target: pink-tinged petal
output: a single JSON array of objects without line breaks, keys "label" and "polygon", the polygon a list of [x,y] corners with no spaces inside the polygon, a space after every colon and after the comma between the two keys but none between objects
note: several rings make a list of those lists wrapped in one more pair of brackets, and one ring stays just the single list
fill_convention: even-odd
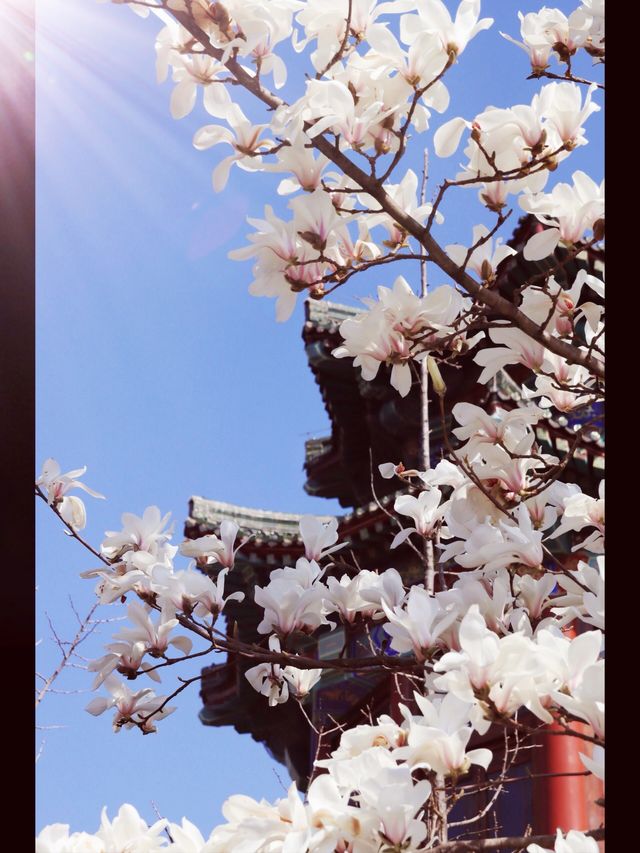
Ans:
[{"label": "pink-tinged petal", "polygon": [[466,756],[472,764],[475,764],[480,766],[486,770],[492,759],[493,755],[492,751],[488,749],[483,748],[472,750],[466,753]]},{"label": "pink-tinged petal", "polygon": [[391,372],[390,383],[399,393],[403,398],[409,394],[411,388],[412,382],[411,370],[408,364],[398,364],[394,365]]},{"label": "pink-tinged petal", "polygon": [[215,118],[225,119],[229,113],[231,103],[231,99],[225,86],[214,83],[205,87],[203,98],[203,104],[207,112]]},{"label": "pink-tinged petal", "polygon": [[235,137],[229,129],[219,125],[210,124],[201,128],[194,134],[193,141],[194,147],[199,150],[203,150],[220,143],[233,144]]},{"label": "pink-tinged petal", "polygon": [[274,54],[270,57],[271,61],[271,69],[275,88],[278,89],[282,88],[286,82],[287,76],[287,69],[285,64],[281,57]]},{"label": "pink-tinged petal", "polygon": [[292,291],[279,296],[276,301],[276,322],[286,322],[291,316],[296,305],[297,294]]},{"label": "pink-tinged petal", "polygon": [[524,258],[529,261],[538,261],[547,257],[554,251],[558,244],[560,237],[560,231],[556,228],[550,228],[536,234],[531,237],[524,246],[523,253]]},{"label": "pink-tinged petal", "polygon": [[190,653],[192,646],[192,641],[188,637],[184,636],[181,636],[174,638],[170,641],[170,645],[171,645],[180,650],[184,655],[188,655]]},{"label": "pink-tinged petal", "polygon": [[96,697],[86,706],[85,710],[92,715],[97,716],[101,714],[112,705],[112,701],[107,699],[104,697]]},{"label": "pink-tinged petal", "polygon": [[448,109],[450,101],[450,95],[448,90],[444,83],[440,80],[431,85],[428,91],[423,98],[428,105],[438,113],[443,113]]},{"label": "pink-tinged petal", "polygon": [[390,549],[394,549],[406,541],[411,534],[417,532],[415,528],[405,528],[398,533],[394,538],[390,546]]},{"label": "pink-tinged petal", "polygon": [[434,135],[434,146],[436,154],[440,157],[449,157],[455,152],[460,143],[461,137],[468,123],[465,119],[459,117],[450,120],[440,127]]},{"label": "pink-tinged petal", "polygon": [[230,170],[235,160],[235,155],[231,155],[221,161],[212,173],[212,183],[214,191],[220,192],[225,188],[228,181]]},{"label": "pink-tinged petal", "polygon": [[170,110],[171,114],[174,119],[180,119],[191,113],[195,104],[197,87],[195,83],[190,79],[186,79],[179,83],[174,89],[171,96],[170,105]]}]

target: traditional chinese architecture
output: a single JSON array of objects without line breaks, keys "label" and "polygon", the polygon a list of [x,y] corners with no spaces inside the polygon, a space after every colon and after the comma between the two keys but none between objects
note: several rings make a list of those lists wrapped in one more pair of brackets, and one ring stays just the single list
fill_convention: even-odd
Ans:
[{"label": "traditional chinese architecture", "polygon": [[[375,381],[364,381],[350,359],[334,359],[330,352],[341,343],[338,326],[357,309],[324,301],[308,301],[302,337],[308,362],[329,416],[331,434],[305,442],[306,493],[338,500],[346,512],[339,518],[339,536],[352,563],[371,569],[398,568],[407,586],[422,580],[424,568],[409,546],[401,546],[390,556],[388,544],[398,528],[391,513],[398,481],[380,478],[378,463],[402,461],[407,468],[419,466],[421,402],[417,385],[405,399],[390,387],[384,366]],[[249,684],[243,674],[252,663],[230,655],[226,662],[203,670],[201,720],[205,725],[234,727],[238,733],[249,733],[285,766],[302,791],[307,787],[315,758],[335,747],[337,735],[317,739],[299,706],[292,701],[272,707]],[[217,531],[222,520],[233,519],[250,540],[243,546],[227,579],[227,592],[242,590],[247,598],[241,605],[231,601],[226,610],[229,633],[248,643],[265,641],[256,631],[263,611],[253,603],[253,588],[266,585],[272,568],[292,564],[305,553],[298,531],[299,515],[238,506],[201,497],[191,497],[184,533],[192,539]],[[537,831],[555,831],[555,827],[599,825],[598,809],[587,815],[588,803],[599,795],[587,795],[585,776],[545,778],[543,786],[528,779],[529,772],[544,773],[583,769],[577,754],[588,746],[569,737],[547,737],[537,750],[524,750],[509,773],[523,778],[498,800],[497,818],[503,834],[518,834],[529,824]],[[327,671],[306,701],[305,709],[317,729],[332,729],[336,722],[350,724],[397,710],[397,686],[387,674],[339,674]],[[445,425],[435,404],[430,404],[430,438],[431,466],[443,456],[443,428],[450,431],[450,410],[460,400],[476,403],[491,413],[497,406],[507,410],[522,404],[515,368],[500,372],[490,388],[477,384],[480,369],[469,359],[462,370],[445,366],[442,373],[447,386]],[[584,491],[595,494],[604,468],[604,441],[600,412],[595,408],[574,421],[552,413],[536,431],[541,450],[562,455],[569,449],[577,429],[589,419],[594,423],[569,465],[566,480],[578,482]],[[343,629],[308,638],[298,649],[308,655],[323,658],[336,657],[346,645],[348,658],[372,653],[361,632],[346,636]],[[527,263],[518,255],[503,262],[495,287],[511,298],[531,275],[544,270],[552,263]],[[587,260],[570,260],[556,276],[558,281],[572,281],[580,265],[597,272],[599,259],[590,256]],[[457,809],[461,815],[474,813],[489,801],[490,791],[470,796]],[[534,219],[523,219],[511,242],[520,249],[535,227]],[[491,731],[482,741],[492,746],[499,757],[503,749],[503,730]],[[569,554],[571,542],[551,540],[555,550]],[[374,629],[370,638],[377,646],[385,640],[382,627]],[[489,829],[479,821],[473,830]]]}]

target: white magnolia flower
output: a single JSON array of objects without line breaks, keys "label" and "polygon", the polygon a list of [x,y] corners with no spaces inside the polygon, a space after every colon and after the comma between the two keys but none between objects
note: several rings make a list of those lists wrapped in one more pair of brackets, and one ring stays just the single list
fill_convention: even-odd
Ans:
[{"label": "white magnolia flower", "polygon": [[559,624],[564,625],[576,618],[599,629],[604,630],[604,597],[605,593],[604,576],[604,556],[597,557],[597,569],[580,560],[577,570],[570,571],[576,582],[565,575],[558,577],[558,583],[567,594],[563,596],[556,596],[553,601],[554,607],[552,612],[560,617]]},{"label": "white magnolia flower", "polygon": [[486,348],[477,352],[473,360],[484,368],[478,380],[479,384],[485,384],[497,373],[508,364],[521,364],[536,373],[543,369],[552,369],[549,359],[549,351],[519,329],[513,328],[491,328],[488,334],[492,342],[503,346]]},{"label": "white magnolia flower", "polygon": [[[282,667],[276,663],[263,662],[246,670],[245,676],[253,688],[258,692],[267,697],[270,706],[286,702],[289,697],[289,690],[288,681],[284,679]],[[269,637],[269,647],[271,651],[281,652],[280,641],[274,634]]]},{"label": "white magnolia flower", "polygon": [[584,766],[598,778],[604,781],[605,775],[605,752],[603,747],[594,744],[592,755],[590,756],[584,753],[579,753],[579,756]]},{"label": "white magnolia flower", "polygon": [[264,616],[258,627],[258,633],[269,634],[274,631],[284,636],[294,632],[312,633],[321,625],[330,624],[325,616],[324,600],[327,595],[326,587],[319,580],[320,569],[315,562],[302,558],[297,561],[295,568],[275,570],[271,573],[269,585],[262,587],[255,587],[254,594],[255,603],[264,609]]},{"label": "white magnolia flower", "polygon": [[488,749],[465,750],[474,729],[470,724],[471,703],[464,702],[452,694],[436,697],[432,701],[414,692],[414,698],[419,708],[421,716],[413,716],[406,707],[402,705],[402,712],[408,727],[407,745],[395,750],[394,756],[401,758],[414,770],[423,767],[444,775],[456,777],[467,772],[471,764],[480,765],[486,770],[492,758],[492,752]]},{"label": "white magnolia flower", "polygon": [[64,824],[53,824],[43,828],[36,839],[35,853],[104,853],[105,849],[103,842],[95,836],[82,832],[69,835],[69,826]]},{"label": "white magnolia flower", "polygon": [[199,150],[204,150],[220,143],[228,144],[234,149],[234,153],[225,158],[217,165],[212,174],[213,189],[217,192],[221,192],[227,184],[231,167],[235,163],[241,168],[247,171],[255,171],[261,165],[261,152],[273,147],[273,143],[267,140],[261,140],[260,136],[269,125],[253,125],[235,104],[235,109],[228,112],[226,117],[233,130],[219,125],[207,125],[199,129],[195,134],[193,140],[194,147]]},{"label": "white magnolia flower", "polygon": [[306,810],[299,796],[295,782],[292,782],[286,797],[271,804],[263,800],[258,802],[249,797],[241,795],[234,795],[224,802],[222,811],[227,823],[215,828],[207,842],[206,853],[251,853],[256,853],[261,850],[283,851],[306,851],[310,829]]},{"label": "white magnolia flower", "polygon": [[203,853],[206,849],[206,842],[200,830],[192,823],[183,816],[181,824],[168,823],[167,828],[173,842],[168,849],[172,853]]},{"label": "white magnolia flower", "polygon": [[76,496],[72,495],[68,495],[60,499],[58,506],[58,511],[65,522],[75,530],[82,530],[86,525],[86,510],[83,501]]},{"label": "white magnolia flower", "polygon": [[170,512],[162,516],[157,506],[146,507],[142,517],[138,517],[132,513],[125,513],[121,516],[123,527],[122,531],[106,531],[106,537],[102,544],[101,551],[109,560],[114,561],[123,557],[128,554],[136,554],[140,552],[151,558],[151,562],[160,562],[167,548],[166,544],[171,538],[173,528],[166,528],[170,517]]},{"label": "white magnolia flower", "polygon": [[[466,269],[472,271],[482,280],[487,280],[495,276],[499,264],[508,257],[517,254],[516,250],[506,245],[501,245],[501,239],[497,238],[494,250],[492,238],[487,236],[491,233],[485,225],[474,225],[471,245],[476,247],[471,253],[466,263]],[[457,244],[445,246],[445,251],[458,266],[462,266],[465,261],[468,250],[465,246]]]},{"label": "white magnolia flower", "polygon": [[106,807],[102,809],[100,826],[95,836],[103,842],[105,851],[119,851],[128,849],[143,853],[154,853],[165,850],[167,841],[164,830],[168,823],[167,819],[160,819],[150,826],[141,818],[135,808],[127,803],[120,807],[118,814],[112,821],[108,820]]},{"label": "white magnolia flower", "polygon": [[240,548],[233,548],[239,529],[237,524],[230,520],[223,520],[220,526],[220,538],[212,534],[183,542],[179,548],[181,554],[195,559],[201,567],[211,563],[218,563],[227,568],[233,568],[235,555]]},{"label": "white magnolia flower", "polygon": [[104,681],[104,685],[111,694],[111,699],[97,697],[88,704],[85,710],[95,716],[99,715],[110,708],[115,708],[116,712],[113,719],[113,728],[116,733],[123,727],[127,728],[140,727],[144,734],[156,731],[155,721],[162,719],[176,710],[175,706],[170,707],[166,706],[161,708],[167,697],[156,696],[152,689],[144,688],[134,693],[114,676],[110,674]]},{"label": "white magnolia flower", "polygon": [[564,837],[561,830],[557,829],[556,839],[553,851],[536,844],[530,844],[527,848],[527,853],[598,853],[599,849],[597,841],[581,832],[576,830],[570,830]]},{"label": "white magnolia flower", "polygon": [[403,2],[387,5],[408,11],[417,11],[419,15],[404,15],[401,20],[401,38],[409,44],[423,32],[433,33],[437,38],[443,55],[455,54],[456,58],[462,53],[471,39],[480,32],[489,28],[494,23],[492,18],[479,19],[480,11],[480,0],[461,0],[453,20],[443,0],[423,0],[418,5],[412,0]]},{"label": "white magnolia flower", "polygon": [[443,645],[442,636],[446,630],[457,618],[457,612],[445,610],[434,597],[430,596],[423,586],[411,586],[405,604],[391,608],[383,599],[382,606],[389,621],[383,625],[384,629],[391,637],[391,648],[400,653],[413,651],[419,660],[423,660],[429,652]]},{"label": "white magnolia flower", "polygon": [[564,510],[561,523],[557,528],[548,538],[552,539],[571,531],[580,531],[587,527],[595,528],[582,542],[572,548],[573,551],[585,548],[595,553],[602,553],[604,549],[604,531],[605,527],[604,514],[604,480],[600,480],[599,489],[599,498],[593,498],[580,492],[570,495],[564,502]]},{"label": "white magnolia flower", "polygon": [[534,193],[525,191],[519,198],[520,206],[526,211],[535,215],[539,221],[550,227],[533,235],[522,250],[526,260],[540,260],[551,254],[560,241],[567,246],[571,246],[585,239],[586,233],[592,230],[597,222],[604,219],[604,181],[599,185],[582,171],[575,171],[572,176],[573,184],[558,183],[550,193]]},{"label": "white magnolia flower", "polygon": [[283,677],[289,686],[290,692],[296,699],[302,699],[308,695],[313,687],[318,683],[324,671],[322,668],[305,669],[301,669],[291,666],[285,666],[282,671]]},{"label": "white magnolia flower", "polygon": [[435,487],[422,491],[417,498],[411,495],[402,495],[395,499],[394,510],[403,515],[407,515],[415,521],[415,527],[405,528],[397,534],[391,544],[392,549],[403,543],[412,532],[426,538],[431,538],[439,527],[446,508],[446,504],[440,505],[442,494],[438,488]]},{"label": "white magnolia flower", "polygon": [[[394,283],[393,289],[378,286],[378,301],[366,300],[369,310],[342,322],[339,330],[345,342],[331,353],[336,357],[354,357],[353,365],[361,368],[363,379],[369,381],[375,378],[381,363],[391,364],[390,383],[403,397],[408,395],[412,385],[411,360],[424,358],[429,351],[438,348],[439,340],[453,331],[453,323],[466,303],[453,287],[440,287],[421,298],[416,295],[403,277],[399,276]],[[419,348],[414,345],[414,339],[419,336]]]},{"label": "white magnolia flower", "polygon": [[400,849],[409,846],[415,849],[426,838],[427,830],[426,825],[422,819],[424,806],[431,793],[431,785],[427,780],[414,783],[408,766],[384,768],[377,774],[362,781],[357,799],[365,811],[371,810],[379,820],[378,834],[390,845]]},{"label": "white magnolia flower", "polygon": [[181,611],[188,615],[192,613],[199,617],[212,616],[217,617],[229,601],[243,601],[245,596],[241,590],[224,597],[225,582],[229,569],[225,568],[219,571],[214,580],[198,571],[189,568],[183,571],[173,572],[165,566],[156,565],[151,574],[151,587],[158,597],[156,603],[173,611]]},{"label": "white magnolia flower", "polygon": [[44,461],[40,476],[36,481],[36,485],[42,486],[47,495],[48,504],[52,504],[59,501],[71,490],[75,488],[82,489],[93,497],[104,499],[104,495],[99,494],[88,487],[77,479],[87,471],[86,466],[62,474],[60,465],[55,459],[49,458]]},{"label": "white magnolia flower", "polygon": [[336,518],[325,521],[317,517],[308,515],[301,518],[299,524],[300,534],[305,546],[305,557],[311,561],[318,561],[324,557],[344,547],[347,543],[336,544],[338,537],[338,522]]},{"label": "white magnolia flower", "polygon": [[533,405],[518,407],[510,411],[497,408],[490,414],[480,407],[466,402],[455,403],[452,409],[452,414],[460,426],[451,431],[461,441],[469,440],[456,452],[472,461],[478,453],[482,453],[486,444],[503,444],[513,452],[523,439],[532,432],[530,428],[542,418],[543,414],[541,409]]}]

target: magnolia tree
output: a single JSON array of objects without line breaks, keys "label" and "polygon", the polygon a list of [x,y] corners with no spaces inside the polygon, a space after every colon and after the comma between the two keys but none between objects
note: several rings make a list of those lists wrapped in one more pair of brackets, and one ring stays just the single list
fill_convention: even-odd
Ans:
[{"label": "magnolia tree", "polygon": [[[287,320],[300,294],[318,300],[375,266],[381,284],[362,312],[342,322],[335,358],[349,358],[367,382],[381,370],[402,398],[419,382],[423,401],[422,465],[409,471],[398,458],[380,465],[381,476],[398,479],[394,512],[400,531],[387,547],[409,546],[424,566],[424,580],[408,588],[395,568],[349,566],[334,522],[305,517],[299,527],[306,554],[292,566],[276,568],[252,595],[263,613],[260,644],[244,644],[221,627],[226,604],[243,593],[225,594],[225,582],[244,541],[230,519],[214,534],[173,546],[166,516],[154,505],[139,517],[128,512],[98,547],[82,540],[86,506],[77,494],[84,468],[63,474],[53,458],[44,462],[35,492],[101,564],[86,571],[102,604],[126,603],[128,622],[90,665],[98,695],[86,707],[91,715],[111,714],[111,727],[153,734],[193,678],[158,688],[169,668],[198,656],[230,652],[252,662],[245,676],[269,705],[304,701],[326,672],[390,672],[401,678],[406,699],[398,713],[334,732],[336,749],[316,765],[304,802],[294,787],[274,804],[234,795],[223,806],[224,819],[207,840],[191,822],[146,824],[128,803],[90,835],[57,823],[40,831],[37,851],[130,851],[338,853],[504,849],[582,853],[596,851],[604,830],[578,826],[552,836],[508,838],[472,830],[506,789],[515,753],[508,734],[530,740],[546,731],[581,743],[582,772],[603,779],[604,715],[603,500],[562,479],[590,424],[580,427],[563,457],[542,452],[535,429],[552,412],[573,416],[604,399],[604,283],[585,263],[567,284],[566,264],[604,252],[603,185],[568,167],[572,152],[583,144],[603,86],[575,74],[576,59],[587,53],[593,67],[604,63],[603,0],[584,0],[569,17],[552,7],[520,16],[520,37],[499,33],[526,53],[514,52],[513,67],[541,81],[530,102],[434,123],[432,115],[448,109],[447,73],[474,37],[491,38],[492,19],[480,18],[480,0],[463,0],[452,13],[441,0],[168,0],[131,4],[136,13],[161,18],[156,47],[159,80],[172,76],[171,114],[179,119],[201,104],[212,120],[194,134],[196,149],[227,146],[213,173],[213,190],[223,192],[231,169],[282,174],[278,194],[291,197],[284,219],[267,206],[235,259],[253,261],[252,294],[275,298],[276,319]],[[521,405],[489,415],[475,404],[457,402],[443,460],[430,468],[428,395],[437,400],[444,425],[447,393],[441,365],[469,366],[480,365],[479,382],[489,386],[502,368],[522,376]],[[508,735],[488,807],[470,820],[468,841],[448,840],[450,810],[469,788],[469,767],[489,768],[492,750],[470,746],[493,725]],[[536,224],[521,251],[525,260],[549,260],[509,298],[496,286],[501,264],[517,252],[497,238],[512,208],[529,213]],[[366,635],[380,625],[388,638],[367,657],[318,659],[300,653],[300,638],[355,625]],[[422,180],[403,163],[410,142],[444,159],[463,146],[462,165],[426,199],[426,161]],[[493,225],[478,225],[456,245],[439,244],[443,202],[455,194]],[[292,52],[305,53],[309,64],[295,101],[280,98]],[[553,539],[569,532],[587,560],[565,564],[549,551]],[[411,279],[392,274],[391,263],[414,264]],[[429,268],[438,287],[426,289]]]}]

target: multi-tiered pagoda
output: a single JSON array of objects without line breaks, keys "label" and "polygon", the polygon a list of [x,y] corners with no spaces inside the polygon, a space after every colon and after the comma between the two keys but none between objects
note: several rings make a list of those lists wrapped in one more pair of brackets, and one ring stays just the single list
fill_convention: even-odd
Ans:
[{"label": "multi-tiered pagoda", "polygon": [[[390,552],[388,546],[397,529],[391,513],[398,481],[381,478],[377,464],[402,461],[407,468],[419,467],[421,440],[421,397],[417,384],[404,399],[390,386],[384,366],[374,381],[364,381],[350,359],[335,359],[330,352],[341,343],[339,323],[357,312],[354,308],[325,301],[307,301],[302,337],[307,358],[330,420],[331,434],[305,442],[306,493],[336,499],[347,512],[339,517],[339,537],[354,564],[381,571],[392,565],[401,573],[406,586],[423,580],[424,568],[408,545]],[[272,707],[250,685],[244,675],[252,662],[230,654],[225,662],[203,670],[201,720],[205,725],[230,726],[264,744],[270,754],[285,766],[301,790],[306,790],[316,757],[326,754],[337,745],[337,734],[319,739],[294,701]],[[253,603],[253,587],[267,585],[272,568],[294,564],[305,550],[297,529],[301,515],[244,507],[196,496],[190,500],[184,535],[191,539],[218,532],[222,519],[233,519],[240,527],[240,537],[252,537],[243,546],[226,581],[226,592],[241,590],[246,594],[242,605],[232,602],[225,608],[228,632],[246,643],[265,642],[257,630],[263,611]],[[551,773],[567,769],[582,770],[577,753],[584,750],[585,741],[549,736],[534,750],[525,750],[510,771],[523,779],[498,801],[498,818],[504,834],[519,834],[528,823],[538,831],[555,831],[556,826],[599,826],[601,809],[587,804],[597,798],[598,790],[588,791],[585,776],[545,777],[543,782],[528,780],[529,773]],[[397,709],[397,687],[392,676],[383,674],[346,674],[327,671],[306,701],[305,710],[318,730],[335,727],[335,722],[352,725]],[[595,495],[604,471],[604,438],[599,410],[582,411],[574,421],[551,410],[549,417],[535,429],[542,451],[564,456],[580,426],[588,420],[594,424],[565,472],[565,480],[579,483],[583,491]],[[524,405],[519,392],[517,367],[501,371],[489,388],[476,382],[481,370],[468,358],[463,368],[443,367],[443,376],[447,386],[445,428],[451,432],[451,408],[460,400],[472,402],[490,412]],[[348,658],[372,653],[361,633],[346,637],[343,629],[310,637],[304,645],[305,654],[322,658],[336,657],[346,645]],[[525,262],[520,254],[503,262],[495,287],[511,299],[519,286],[553,262]],[[430,450],[432,467],[444,456],[442,425],[436,404],[430,405]],[[556,280],[572,282],[580,266],[598,275],[599,259],[593,255],[568,262],[556,275]],[[520,249],[536,225],[528,216],[520,224],[510,244]],[[549,542],[566,563],[573,543],[565,537]],[[481,741],[492,746],[499,757],[504,734],[490,731]],[[461,814],[482,807],[482,794],[469,797]],[[373,643],[382,643],[385,634],[380,626],[372,632]]]}]

